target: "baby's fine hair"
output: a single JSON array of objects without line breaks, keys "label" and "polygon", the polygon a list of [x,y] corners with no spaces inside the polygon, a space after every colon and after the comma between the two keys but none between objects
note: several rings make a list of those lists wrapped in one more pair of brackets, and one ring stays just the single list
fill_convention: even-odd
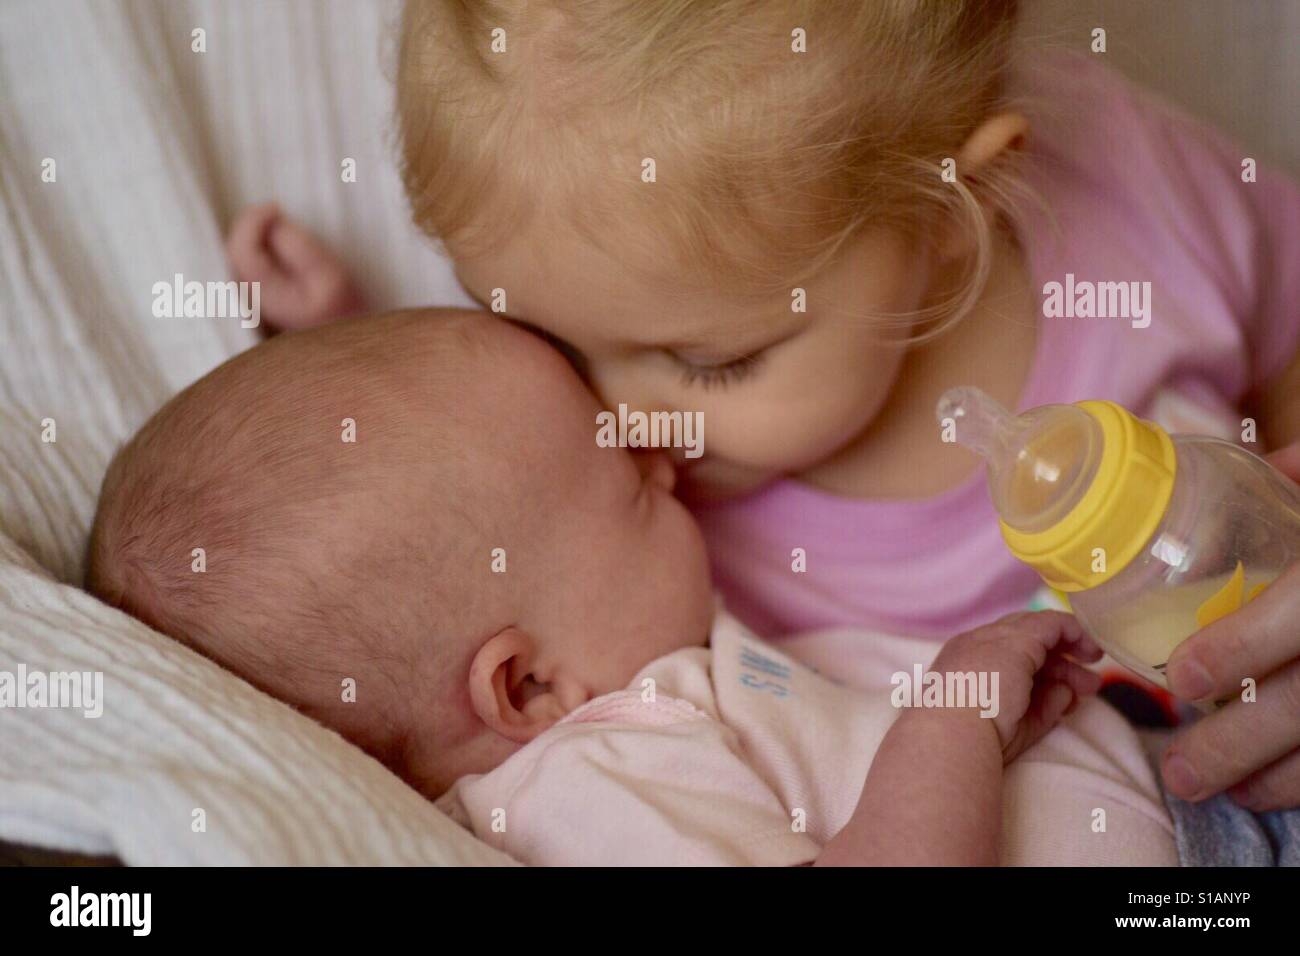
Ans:
[{"label": "baby's fine hair", "polygon": [[[644,230],[646,244],[688,281],[758,298],[787,292],[824,268],[842,247],[869,228],[891,226],[922,240],[936,223],[956,221],[969,231],[975,250],[962,287],[933,309],[929,331],[965,313],[981,292],[991,263],[997,216],[1017,192],[1013,160],[1005,157],[980,170],[977,182],[943,180],[940,170],[984,119],[1004,105],[1018,0],[457,0],[408,0],[402,24],[396,88],[404,183],[417,224],[459,256],[490,249],[536,216],[557,217],[597,246],[612,222]],[[647,159],[654,161],[654,184],[642,179]]]},{"label": "baby's fine hair", "polygon": [[[473,487],[450,437],[467,431],[449,410],[460,368],[477,369],[484,350],[471,315],[396,314],[342,322],[309,332],[277,336],[225,363],[166,403],[116,455],[105,477],[89,546],[86,585],[90,592],[192,648],[340,732],[401,774],[409,754],[410,684],[420,679],[432,691],[443,683],[440,634],[455,634],[472,608],[448,569],[468,568],[474,537],[457,518]],[[428,495],[428,521],[407,541],[387,512],[393,485],[413,470],[444,495]],[[359,705],[351,706],[341,692],[345,677],[357,682]],[[411,413],[421,402],[430,414]],[[349,425],[362,437],[350,441]],[[396,439],[418,435],[419,443]]]}]

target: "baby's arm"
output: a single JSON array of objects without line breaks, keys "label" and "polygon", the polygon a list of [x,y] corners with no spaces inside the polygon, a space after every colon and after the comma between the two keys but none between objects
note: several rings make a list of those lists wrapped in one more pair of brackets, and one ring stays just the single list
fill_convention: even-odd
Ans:
[{"label": "baby's arm", "polygon": [[853,816],[821,853],[817,865],[996,865],[1001,828],[1003,766],[1050,730],[1080,697],[1096,691],[1100,679],[1064,655],[1087,662],[1102,656],[1072,616],[1056,612],[1016,614],[957,637],[946,644],[930,669],[939,674],[972,672],[997,673],[996,716],[981,717],[977,708],[909,709],[890,729],[876,754]]},{"label": "baby's arm", "polygon": [[905,712],[882,742],[852,818],[817,859],[817,865],[996,865],[1000,831],[1002,768],[1001,748],[990,722],[972,711],[917,710]]}]

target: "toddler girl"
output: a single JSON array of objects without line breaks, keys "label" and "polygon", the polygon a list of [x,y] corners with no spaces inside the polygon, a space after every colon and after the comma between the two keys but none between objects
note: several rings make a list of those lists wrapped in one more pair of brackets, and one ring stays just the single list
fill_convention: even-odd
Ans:
[{"label": "toddler girl", "polygon": [[[712,3],[411,1],[403,18],[397,93],[404,181],[416,220],[447,249],[467,290],[487,306],[543,330],[563,345],[607,407],[702,412],[709,426],[704,458],[684,463],[683,492],[706,530],[716,581],[739,616],[765,636],[845,623],[922,636],[948,636],[1029,604],[1038,581],[1006,552],[974,458],[940,440],[932,409],[948,386],[975,384],[1011,408],[1104,397],[1177,427],[1239,435],[1243,411],[1256,418],[1262,443],[1275,448],[1300,438],[1300,193],[1241,152],[1110,74],[1096,54],[1014,57],[1015,0],[716,0]],[[1257,804],[1300,802],[1300,730],[1300,719],[1264,721],[1234,704],[1180,739],[1166,759],[1166,780],[1178,794],[1199,799],[1277,762],[1252,780]],[[1240,675],[1196,650],[1171,660],[1170,682],[1188,698],[1235,688]],[[1300,631],[1293,626],[1263,666],[1251,663],[1266,698],[1300,669]],[[1091,289],[1093,306],[1056,310],[1050,288]],[[316,320],[286,307],[281,324]]]}]

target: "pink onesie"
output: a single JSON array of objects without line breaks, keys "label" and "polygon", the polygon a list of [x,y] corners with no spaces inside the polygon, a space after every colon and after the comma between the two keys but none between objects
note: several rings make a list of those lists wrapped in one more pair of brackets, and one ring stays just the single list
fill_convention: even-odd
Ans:
[{"label": "pink onesie", "polygon": [[[1046,105],[1030,133],[1030,184],[1050,212],[1028,206],[1017,227],[1036,291],[1053,282],[1150,282],[1150,324],[1143,328],[1124,318],[1040,317],[1037,352],[1019,407],[1092,398],[1113,399],[1145,417],[1160,419],[1163,407],[1195,405],[1189,430],[1205,430],[1198,415],[1235,422],[1229,434],[1239,438],[1241,399],[1284,369],[1300,343],[1300,193],[1291,182],[1259,169],[1255,182],[1242,181],[1247,154],[1131,86],[1092,57],[1059,56],[1029,65],[1017,82],[1028,100]],[[737,615],[764,637],[850,624],[902,634],[945,638],[1026,606],[1038,586],[1038,577],[1011,557],[1001,539],[981,472],[936,498],[854,501],[784,480],[744,499],[697,509],[710,547],[716,583]],[[806,550],[806,572],[791,573],[791,551]]]},{"label": "pink onesie", "polygon": [[[483,840],[529,865],[786,865],[810,862],[852,815],[877,747],[898,713],[891,701],[891,674],[929,665],[939,647],[931,642],[840,630],[793,639],[776,651],[723,612],[715,621],[710,646],[677,651],[646,666],[628,688],[586,703],[487,774],[463,777],[437,805]],[[1091,699],[1005,771],[1002,859],[1008,865],[1178,865],[1173,830],[1145,752],[1134,731],[1118,713]],[[795,659],[843,661],[852,647],[852,670],[840,676],[863,687],[834,683]]]}]

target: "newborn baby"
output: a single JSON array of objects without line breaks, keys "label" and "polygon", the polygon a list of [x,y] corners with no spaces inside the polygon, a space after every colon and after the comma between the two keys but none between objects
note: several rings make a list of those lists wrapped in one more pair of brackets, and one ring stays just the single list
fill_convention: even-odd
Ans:
[{"label": "newborn baby", "polygon": [[[559,354],[535,335],[484,313],[423,311],[357,319],[272,339],[220,367],[167,404],[118,455],[106,476],[91,541],[88,585],[95,594],[198,650],[359,744],[481,836],[528,863],[981,863],[1176,862],[1168,819],[1131,729],[1103,705],[1091,700],[1005,775],[1002,766],[1036,743],[1096,682],[1077,662],[1099,654],[1066,614],[1017,615],[948,642],[930,667],[937,672],[998,675],[996,715],[960,708],[898,710],[885,690],[850,691],[756,640],[714,606],[702,536],[672,493],[673,470],[662,454],[597,446],[595,400]],[[887,673],[929,661],[933,646],[882,637],[870,644]]]}]

